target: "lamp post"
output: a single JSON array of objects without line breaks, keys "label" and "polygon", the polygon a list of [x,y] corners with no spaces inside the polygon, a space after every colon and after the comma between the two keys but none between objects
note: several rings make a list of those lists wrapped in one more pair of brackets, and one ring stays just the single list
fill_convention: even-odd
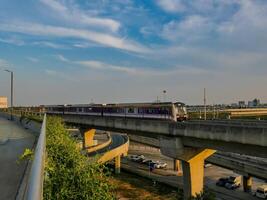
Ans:
[{"label": "lamp post", "polygon": [[13,120],[13,112],[12,114],[13,110],[13,71],[7,70],[3,70],[11,74],[11,92],[10,96],[11,100],[11,114],[10,119]]}]

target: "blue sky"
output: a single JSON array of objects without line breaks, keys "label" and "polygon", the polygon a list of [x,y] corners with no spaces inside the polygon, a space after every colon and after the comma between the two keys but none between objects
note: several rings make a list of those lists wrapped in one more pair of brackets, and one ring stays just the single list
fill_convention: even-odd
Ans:
[{"label": "blue sky", "polygon": [[176,101],[183,101],[188,104],[197,104],[202,103],[203,88],[207,87],[208,103],[229,103],[240,100],[250,100],[255,97],[259,98],[263,101],[267,101],[266,85],[267,61],[267,1],[262,0],[113,0],[0,0],[0,95],[9,95],[9,76],[2,69],[7,68],[15,72],[15,105],[78,103],[88,103],[92,101],[99,103],[112,102],[133,102],[154,101],[157,97],[163,99],[162,91],[167,89],[167,100]]}]

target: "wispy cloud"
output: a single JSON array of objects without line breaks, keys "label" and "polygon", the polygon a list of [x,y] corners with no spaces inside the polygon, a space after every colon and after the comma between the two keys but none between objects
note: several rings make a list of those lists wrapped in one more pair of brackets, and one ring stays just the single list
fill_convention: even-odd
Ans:
[{"label": "wispy cloud", "polygon": [[1,59],[0,57],[0,68],[4,68],[2,69],[7,68],[9,68],[10,64],[8,63],[9,62],[4,59]]},{"label": "wispy cloud", "polygon": [[56,11],[56,14],[63,17],[66,20],[79,24],[90,26],[107,28],[114,32],[118,31],[119,27],[121,26],[119,22],[115,20],[107,18],[94,17],[89,15],[82,10],[77,7],[79,6],[71,4],[68,8],[68,6],[62,2],[53,0],[40,0],[42,3]]},{"label": "wispy cloud", "polygon": [[27,61],[28,60],[35,63],[39,62],[39,59],[37,58],[31,57],[27,57]]},{"label": "wispy cloud", "polygon": [[206,73],[206,70],[202,69],[195,68],[190,66],[175,66],[171,68],[167,69],[152,68],[142,67],[133,67],[117,65],[114,65],[99,61],[93,60],[87,60],[85,61],[75,61],[74,63],[78,64],[87,68],[94,70],[111,71],[121,73],[123,73],[134,76],[142,76],[149,77],[156,76],[160,77],[167,76],[171,77],[183,74],[183,75],[196,74],[201,74]]},{"label": "wispy cloud", "polygon": [[203,37],[207,37],[214,27],[214,26],[211,21],[207,18],[199,15],[191,15],[187,17],[184,20],[178,21],[173,20],[163,26],[162,36],[170,40],[179,40],[179,41],[183,40],[191,41],[195,39],[203,39]]},{"label": "wispy cloud", "polygon": [[121,72],[132,74],[135,74],[137,72],[136,69],[134,69],[127,67],[115,65],[108,64],[103,62],[92,60],[88,60],[86,61],[77,61],[76,63],[83,66],[91,69],[102,70],[108,70],[112,71]]},{"label": "wispy cloud", "polygon": [[66,49],[70,48],[64,45],[60,44],[58,44],[53,42],[45,41],[37,41],[39,42],[34,42],[31,44],[43,47],[47,47],[57,49]]},{"label": "wispy cloud", "polygon": [[0,38],[0,42],[4,43],[11,44],[19,46],[25,45],[25,42],[24,41],[19,39],[15,37],[10,37],[8,38]]},{"label": "wispy cloud", "polygon": [[49,76],[55,77],[67,80],[67,81],[78,82],[79,80],[75,78],[73,78],[73,77],[69,75],[64,73],[65,72],[59,71],[57,71],[49,69],[45,69],[44,71],[46,75],[47,74]]},{"label": "wispy cloud", "polygon": [[55,26],[46,25],[33,23],[23,23],[25,22],[15,23],[10,22],[8,23],[4,23],[0,24],[0,30],[10,32],[14,32],[32,35],[52,37],[56,37],[75,38],[82,39],[95,42],[106,46],[135,52],[140,53],[148,53],[150,50],[142,45],[132,41],[117,37],[111,35],[88,30],[84,29],[78,29]]},{"label": "wispy cloud", "polygon": [[156,1],[158,5],[159,6],[164,10],[168,12],[175,13],[175,12],[177,13],[185,10],[185,7],[181,0],[158,0]]},{"label": "wispy cloud", "polygon": [[67,58],[60,54],[56,55],[55,55],[57,59],[63,62],[69,62],[69,60]]}]

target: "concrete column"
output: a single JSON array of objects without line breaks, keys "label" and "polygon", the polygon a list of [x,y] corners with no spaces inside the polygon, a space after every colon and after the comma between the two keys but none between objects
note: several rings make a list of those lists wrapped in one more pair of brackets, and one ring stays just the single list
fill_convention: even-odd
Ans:
[{"label": "concrete column", "polygon": [[118,174],[120,173],[121,160],[121,156],[119,155],[120,156],[116,156],[115,159],[115,173]]},{"label": "concrete column", "polygon": [[182,168],[180,160],[175,159],[173,160],[174,164],[173,162],[174,166],[172,167],[174,167],[174,171],[177,171],[179,175],[180,174],[182,173]]},{"label": "concrete column", "polygon": [[211,155],[215,152],[214,150],[206,149],[196,154],[195,155],[195,156],[188,160],[183,160],[182,162],[183,176],[183,181],[184,199],[186,200],[193,196],[195,196],[203,191],[204,169],[204,162],[207,157]]},{"label": "concrete column", "polygon": [[94,139],[95,131],[97,130],[93,129],[80,129],[80,131],[83,136],[83,148],[88,148],[92,146],[93,146],[94,142],[93,137]]},{"label": "concrete column", "polygon": [[250,192],[252,188],[252,177],[250,176],[243,176],[243,188],[244,192]]}]

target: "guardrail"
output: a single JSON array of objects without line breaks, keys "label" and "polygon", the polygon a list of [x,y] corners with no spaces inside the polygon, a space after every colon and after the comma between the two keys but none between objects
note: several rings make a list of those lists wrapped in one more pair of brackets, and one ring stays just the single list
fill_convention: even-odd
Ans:
[{"label": "guardrail", "polygon": [[27,185],[26,194],[26,200],[42,200],[43,198],[43,190],[44,170],[45,160],[46,140],[46,115],[44,115],[41,131],[37,144],[36,149],[35,147],[34,159],[31,168],[29,178]]}]

